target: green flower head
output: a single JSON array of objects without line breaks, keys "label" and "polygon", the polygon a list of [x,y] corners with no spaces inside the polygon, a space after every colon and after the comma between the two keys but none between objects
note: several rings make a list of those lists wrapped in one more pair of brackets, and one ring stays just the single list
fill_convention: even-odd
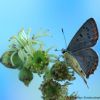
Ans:
[{"label": "green flower head", "polygon": [[35,73],[40,74],[44,73],[47,68],[47,67],[49,63],[49,58],[47,52],[41,50],[37,50],[36,52],[35,50],[32,56],[29,55],[26,59],[26,63],[25,61],[24,67]]},{"label": "green flower head", "polygon": [[31,69],[34,71],[32,72],[36,72],[40,74],[44,72],[46,69],[49,63],[49,61],[48,54],[44,51],[38,50],[34,52],[33,57],[33,61],[32,59],[33,65],[32,67],[31,65]]}]

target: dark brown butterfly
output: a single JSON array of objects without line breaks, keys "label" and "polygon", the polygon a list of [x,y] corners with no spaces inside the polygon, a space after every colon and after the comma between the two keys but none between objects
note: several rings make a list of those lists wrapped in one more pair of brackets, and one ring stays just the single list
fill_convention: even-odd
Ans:
[{"label": "dark brown butterfly", "polygon": [[[94,19],[92,18],[91,18],[87,20],[81,27],[75,35],[71,41],[67,49],[63,49],[62,52],[64,55],[64,57],[67,64],[68,62],[70,66],[73,66],[73,68],[76,72],[79,71],[78,74],[83,74],[80,76],[84,79],[83,77],[86,76],[86,78],[88,78],[90,74],[94,73],[95,69],[97,68],[98,62],[98,57],[97,53],[90,47],[93,47],[96,43],[98,39],[98,31],[96,23]],[[75,61],[74,61],[75,59],[78,63],[80,67],[78,71],[77,67],[78,69],[77,65],[78,66],[77,64],[75,67]],[[68,57],[69,54],[70,59]],[[70,60],[72,60],[73,58],[73,61]]]}]

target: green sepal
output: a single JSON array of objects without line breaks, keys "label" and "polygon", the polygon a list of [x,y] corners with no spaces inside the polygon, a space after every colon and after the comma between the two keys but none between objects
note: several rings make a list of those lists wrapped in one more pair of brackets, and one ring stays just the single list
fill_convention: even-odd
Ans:
[{"label": "green sepal", "polygon": [[19,56],[17,52],[16,52],[12,54],[11,59],[13,65],[19,67],[19,68],[23,66],[23,63]]}]

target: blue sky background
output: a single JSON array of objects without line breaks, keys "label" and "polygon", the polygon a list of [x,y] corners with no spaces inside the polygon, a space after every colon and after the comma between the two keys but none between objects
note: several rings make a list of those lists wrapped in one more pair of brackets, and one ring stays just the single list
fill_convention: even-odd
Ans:
[{"label": "blue sky background", "polygon": [[[8,41],[9,37],[10,37],[18,32],[23,26],[26,31],[29,28],[33,29],[32,30],[32,34],[35,33],[41,29],[49,29],[53,36],[52,38],[48,38],[48,36],[44,41],[46,42],[46,46],[49,47],[50,46],[54,46],[58,48],[59,49],[66,48],[62,33],[61,32],[61,28],[63,28],[66,36],[67,44],[69,43],[76,32],[80,27],[87,19],[91,17],[95,18],[96,21],[98,26],[98,30],[100,30],[100,0],[0,0],[0,51],[0,55],[1,55],[9,48],[7,47],[9,43]],[[25,87],[18,79],[18,70],[14,70],[5,68],[1,63],[0,66],[0,100],[42,100],[41,96],[41,92],[38,89],[39,86],[41,82],[42,78],[40,78],[36,75],[35,75],[33,80],[29,86],[30,87]],[[96,70],[93,76],[92,74],[88,80],[87,80],[90,88],[88,90],[84,83],[82,79],[77,75],[76,74],[77,78],[69,88],[69,92],[71,93],[74,91],[78,92],[78,95],[83,97],[84,96],[99,96],[100,98],[100,62]],[[96,47],[93,47],[100,57],[100,38],[99,40],[95,46]]]}]

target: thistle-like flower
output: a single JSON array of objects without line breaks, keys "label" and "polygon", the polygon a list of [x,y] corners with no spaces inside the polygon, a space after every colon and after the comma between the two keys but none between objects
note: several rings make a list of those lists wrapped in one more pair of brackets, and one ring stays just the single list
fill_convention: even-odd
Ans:
[{"label": "thistle-like flower", "polygon": [[66,85],[62,85],[59,83],[55,81],[53,81],[52,79],[50,80],[43,81],[43,82],[40,87],[40,91],[41,89],[43,96],[41,97],[45,100],[66,100],[66,92],[67,86]]},{"label": "thistle-like flower", "polygon": [[68,66],[67,67],[64,61],[56,61],[52,67],[51,70],[51,74],[54,79],[58,81],[69,80],[70,81],[75,79],[74,75],[73,77],[73,72],[70,72]]}]

